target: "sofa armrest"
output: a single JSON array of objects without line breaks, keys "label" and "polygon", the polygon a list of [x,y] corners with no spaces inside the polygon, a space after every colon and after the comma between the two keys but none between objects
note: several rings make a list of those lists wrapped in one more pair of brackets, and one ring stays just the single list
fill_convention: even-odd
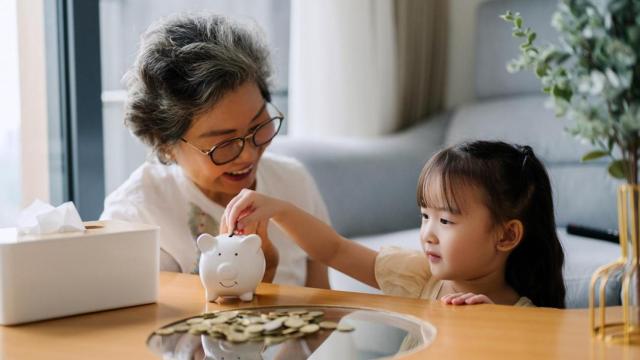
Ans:
[{"label": "sofa armrest", "polygon": [[275,139],[268,151],[293,157],[301,161],[308,169],[314,178],[327,205],[333,225],[338,232],[345,236],[355,236],[388,232],[416,227],[420,222],[416,200],[416,186],[419,173],[425,162],[442,146],[450,113],[444,113],[431,118],[427,121],[396,134],[370,139],[337,138],[325,139],[305,139],[282,136]]}]

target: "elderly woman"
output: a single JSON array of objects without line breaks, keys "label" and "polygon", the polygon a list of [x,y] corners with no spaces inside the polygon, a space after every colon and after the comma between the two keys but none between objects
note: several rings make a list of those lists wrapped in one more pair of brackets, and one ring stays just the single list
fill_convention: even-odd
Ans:
[{"label": "elderly woman", "polygon": [[[282,113],[272,104],[268,82],[271,71],[268,50],[257,32],[220,16],[187,16],[183,15],[159,22],[145,32],[135,65],[126,76],[128,91],[125,122],[134,134],[153,149],[158,160],[149,160],[132,173],[128,180],[106,198],[102,219],[118,219],[159,225],[161,271],[197,273],[199,254],[194,240],[202,233],[218,234],[221,217],[228,202],[245,187],[289,201],[328,222],[327,209],[312,178],[298,161],[265,153],[265,149],[278,132],[284,119]],[[282,231],[272,224],[261,224],[255,229],[248,229],[262,236],[267,265],[264,281],[314,287],[329,287],[326,267],[312,260]]]}]

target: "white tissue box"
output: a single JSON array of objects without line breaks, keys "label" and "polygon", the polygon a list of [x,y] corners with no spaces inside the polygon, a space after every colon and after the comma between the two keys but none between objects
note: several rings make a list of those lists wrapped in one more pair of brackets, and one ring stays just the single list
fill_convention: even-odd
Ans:
[{"label": "white tissue box", "polygon": [[156,226],[116,221],[85,222],[86,231],[38,235],[18,235],[16,228],[0,229],[0,325],[10,325],[77,314],[157,302],[158,291],[159,247]]}]

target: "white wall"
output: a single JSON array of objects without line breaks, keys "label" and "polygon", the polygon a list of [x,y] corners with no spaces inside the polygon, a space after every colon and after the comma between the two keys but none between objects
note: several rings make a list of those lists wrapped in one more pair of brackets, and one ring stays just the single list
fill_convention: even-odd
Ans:
[{"label": "white wall", "polygon": [[21,109],[21,150],[22,196],[21,203],[23,208],[37,198],[49,202],[49,160],[46,79],[46,66],[44,24],[44,4],[42,0],[17,0],[19,53]]},{"label": "white wall", "polygon": [[445,100],[445,105],[447,109],[452,108],[457,106],[474,100],[474,71],[475,67],[474,48],[475,14],[478,5],[488,0],[449,0],[450,7],[448,56],[447,85]]}]

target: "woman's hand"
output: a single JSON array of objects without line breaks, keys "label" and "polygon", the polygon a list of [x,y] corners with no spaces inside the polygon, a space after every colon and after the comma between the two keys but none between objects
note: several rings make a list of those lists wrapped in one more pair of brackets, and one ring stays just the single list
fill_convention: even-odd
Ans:
[{"label": "woman's hand", "polygon": [[444,296],[440,299],[443,303],[453,305],[463,305],[486,304],[494,304],[494,302],[486,296],[481,294],[467,293],[452,293]]},{"label": "woman's hand", "polygon": [[272,282],[275,276],[276,272],[279,262],[279,253],[277,249],[273,244],[270,239],[267,232],[269,221],[267,220],[258,223],[255,233],[259,235],[262,241],[262,249],[265,256],[266,264],[265,273],[263,277],[263,282]]}]

